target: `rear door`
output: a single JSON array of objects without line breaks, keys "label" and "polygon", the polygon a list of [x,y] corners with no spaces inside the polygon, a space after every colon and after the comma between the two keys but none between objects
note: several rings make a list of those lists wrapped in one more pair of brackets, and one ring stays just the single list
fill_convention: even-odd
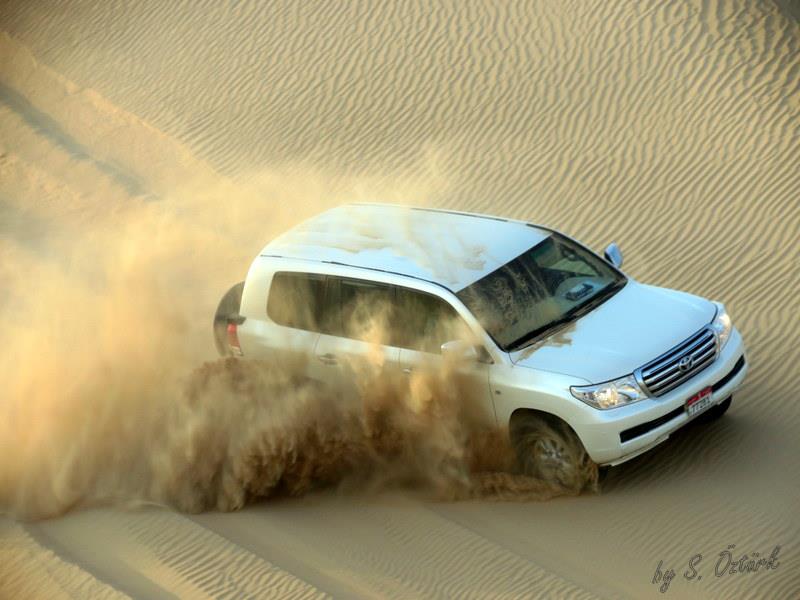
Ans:
[{"label": "rear door", "polygon": [[359,397],[367,391],[366,387],[386,378],[396,376],[399,350],[394,341],[392,330],[395,308],[395,287],[385,284],[366,280],[329,276],[327,290],[320,325],[320,335],[317,341],[311,368],[315,378],[334,387],[336,392],[351,397]]}]

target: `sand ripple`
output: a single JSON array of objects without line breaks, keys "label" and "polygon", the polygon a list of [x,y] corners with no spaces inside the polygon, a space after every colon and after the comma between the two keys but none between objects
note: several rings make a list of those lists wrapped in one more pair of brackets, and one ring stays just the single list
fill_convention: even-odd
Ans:
[{"label": "sand ripple", "polygon": [[[152,238],[164,242],[190,214],[196,256],[217,255],[196,294],[187,327],[206,318],[231,279],[274,231],[324,206],[351,199],[395,200],[504,214],[558,227],[599,249],[613,239],[621,243],[632,277],[724,300],[749,345],[750,377],[724,420],[704,429],[690,428],[656,450],[612,472],[601,496],[518,504],[474,502],[432,505],[412,499],[383,498],[356,505],[325,498],[253,507],[239,514],[186,517],[94,511],[21,529],[16,524],[2,529],[0,547],[23,596],[40,596],[61,585],[67,594],[151,596],[165,590],[180,595],[258,594],[271,589],[278,595],[403,596],[523,595],[657,597],[649,579],[659,559],[682,565],[696,551],[712,557],[733,542],[744,552],[764,552],[781,543],[786,561],[773,573],[673,583],[673,596],[791,598],[800,587],[797,576],[800,418],[792,388],[800,362],[797,313],[800,224],[800,44],[795,3],[749,1],[466,3],[312,3],[114,2],[5,2],[0,9],[0,170],[0,308],[16,311],[7,289],[25,284],[19,266],[53,281],[71,264],[66,249],[78,239],[91,248],[99,233],[91,225],[145,206],[177,208],[153,224]],[[65,342],[58,328],[14,348],[14,354],[46,351]],[[35,587],[34,565],[53,575],[48,588]],[[198,284],[187,272],[179,275],[186,288]],[[91,549],[107,542],[106,562]],[[135,243],[121,256],[135,264]],[[16,376],[4,361],[3,377]]]}]

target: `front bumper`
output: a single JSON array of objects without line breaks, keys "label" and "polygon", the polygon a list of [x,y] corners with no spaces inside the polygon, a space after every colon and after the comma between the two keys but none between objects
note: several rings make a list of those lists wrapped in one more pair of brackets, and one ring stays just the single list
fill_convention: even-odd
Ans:
[{"label": "front bumper", "polygon": [[748,369],[743,341],[739,332],[734,328],[725,347],[713,363],[695,376],[663,396],[640,401],[629,406],[606,411],[592,410],[589,421],[573,425],[591,458],[600,465],[617,465],[647,451],[666,440],[670,434],[698,416],[689,417],[684,410],[686,400],[707,387],[712,387],[712,405],[717,405],[727,398],[742,384]]}]

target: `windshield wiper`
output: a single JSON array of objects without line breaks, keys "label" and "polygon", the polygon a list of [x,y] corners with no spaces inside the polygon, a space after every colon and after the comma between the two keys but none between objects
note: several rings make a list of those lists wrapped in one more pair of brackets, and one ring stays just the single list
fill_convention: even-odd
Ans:
[{"label": "windshield wiper", "polygon": [[568,323],[575,319],[578,315],[579,309],[583,309],[583,305],[579,307],[575,307],[566,313],[561,317],[527,333],[505,347],[505,351],[512,351],[529,341],[560,325]]},{"label": "windshield wiper", "polygon": [[537,328],[522,336],[505,347],[505,351],[512,351],[518,348],[527,342],[542,335],[547,332],[561,325],[568,323],[593,310],[596,306],[619,290],[627,283],[627,279],[620,279],[610,283],[593,296],[585,303],[574,307],[568,311],[561,317],[541,327]]}]

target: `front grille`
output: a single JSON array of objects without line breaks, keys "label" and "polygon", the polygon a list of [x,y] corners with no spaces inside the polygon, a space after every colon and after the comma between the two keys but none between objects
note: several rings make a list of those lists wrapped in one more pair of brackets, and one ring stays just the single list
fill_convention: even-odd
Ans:
[{"label": "front grille", "polygon": [[717,356],[717,343],[715,334],[710,328],[706,327],[659,357],[637,370],[636,375],[639,381],[652,396],[659,396],[664,394],[693,377],[712,363]]}]

